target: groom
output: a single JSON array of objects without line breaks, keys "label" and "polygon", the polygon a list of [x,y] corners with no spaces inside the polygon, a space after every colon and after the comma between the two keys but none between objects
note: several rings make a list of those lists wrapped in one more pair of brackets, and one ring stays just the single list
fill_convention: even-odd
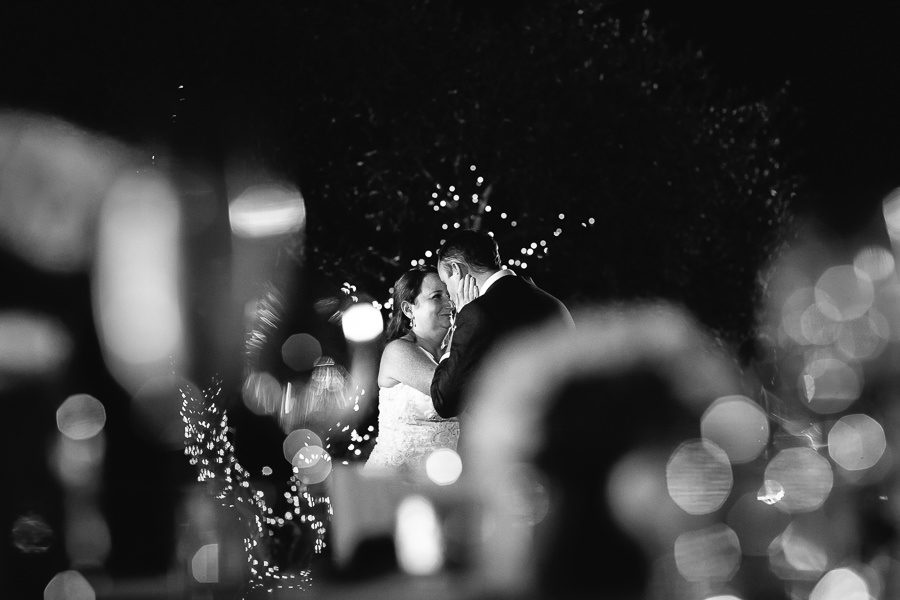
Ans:
[{"label": "groom", "polygon": [[451,298],[455,300],[461,294],[477,285],[477,297],[458,309],[451,341],[434,374],[431,386],[431,395],[435,410],[443,418],[458,416],[463,410],[469,386],[489,351],[502,339],[514,331],[552,321],[574,329],[574,322],[568,310],[560,300],[502,267],[497,243],[492,237],[480,231],[462,230],[446,241],[438,252],[438,274],[447,287]]}]

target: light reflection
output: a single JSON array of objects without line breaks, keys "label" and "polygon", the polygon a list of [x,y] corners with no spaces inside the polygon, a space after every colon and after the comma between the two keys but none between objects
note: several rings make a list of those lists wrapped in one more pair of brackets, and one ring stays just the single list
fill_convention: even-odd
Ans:
[{"label": "light reflection", "polygon": [[83,440],[93,437],[103,430],[106,422],[106,412],[102,403],[94,397],[87,394],[77,394],[67,398],[57,410],[56,415],[57,427],[62,434],[73,440]]},{"label": "light reflection", "polygon": [[332,473],[332,463],[331,456],[320,445],[302,447],[295,455],[291,461],[297,478],[303,483],[309,485],[321,483]]},{"label": "light reflection", "polygon": [[14,547],[21,552],[27,554],[39,554],[47,551],[54,542],[54,532],[52,528],[42,516],[35,513],[30,512],[16,518],[12,525],[10,539]]},{"label": "light reflection", "polygon": [[674,553],[677,569],[687,581],[727,581],[731,579],[739,567],[741,558],[741,547],[737,536],[734,531],[724,524],[717,524],[704,529],[686,532],[678,536],[674,545]]},{"label": "light reflection", "polygon": [[444,564],[443,539],[440,522],[434,507],[428,499],[419,495],[412,495],[403,499],[397,509],[395,539],[395,546],[398,563],[404,572],[414,575],[430,575],[438,572]]},{"label": "light reflection", "polygon": [[686,512],[693,515],[707,514],[719,509],[727,498],[733,483],[733,476],[728,456],[721,448],[709,441],[703,440],[683,443],[672,455],[666,467],[666,479],[670,497]]},{"label": "light reflection", "polygon": [[281,403],[282,391],[282,386],[274,376],[265,372],[251,372],[247,376],[242,387],[242,399],[244,403],[253,413],[273,415],[279,411]]},{"label": "light reflection", "polygon": [[829,454],[836,463],[845,469],[852,471],[864,470],[873,467],[883,456],[887,447],[884,429],[877,421],[864,414],[853,414],[844,416],[836,422],[829,432],[828,437]]},{"label": "light reflection", "polygon": [[876,309],[872,307],[865,316],[841,324],[838,336],[835,345],[838,351],[849,360],[854,361],[870,360],[875,358],[886,348],[886,344],[890,334],[890,329],[887,319]]},{"label": "light reflection", "polygon": [[820,507],[828,497],[833,485],[833,473],[829,462],[817,452],[809,448],[798,447],[781,450],[767,465],[764,476],[766,481],[777,482],[785,494],[775,505],[784,511],[792,513],[812,511]]},{"label": "light reflection", "polygon": [[769,438],[769,427],[767,415],[759,406],[744,396],[735,395],[719,398],[707,409],[701,419],[701,431],[703,438],[713,442],[724,450],[732,463],[738,464],[748,462],[754,459],[764,450]]},{"label": "light reflection", "polygon": [[793,521],[779,537],[775,539],[769,549],[770,565],[783,579],[814,579],[824,572],[828,565],[830,560],[827,548],[827,525],[821,520],[815,520],[811,523],[802,521]]},{"label": "light reflection", "polygon": [[323,444],[321,438],[312,430],[300,428],[290,432],[285,438],[283,442],[283,453],[285,458],[288,462],[293,463],[295,457],[300,450],[306,447],[315,446],[321,447]]},{"label": "light reflection", "polygon": [[276,184],[262,184],[249,187],[229,203],[229,216],[231,228],[235,235],[246,238],[261,238],[286,234],[300,230],[305,226],[306,210],[304,199],[299,191],[290,187]]}]

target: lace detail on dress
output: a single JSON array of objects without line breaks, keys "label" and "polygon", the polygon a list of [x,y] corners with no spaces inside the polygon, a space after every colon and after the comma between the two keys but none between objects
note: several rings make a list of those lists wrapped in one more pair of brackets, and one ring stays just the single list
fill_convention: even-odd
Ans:
[{"label": "lace detail on dress", "polygon": [[392,387],[379,389],[379,397],[378,436],[374,447],[366,463],[365,468],[413,468],[431,452],[439,448],[448,448],[456,450],[459,434],[459,422],[455,420],[440,420],[434,410],[432,402],[429,396],[406,384],[400,383]]}]

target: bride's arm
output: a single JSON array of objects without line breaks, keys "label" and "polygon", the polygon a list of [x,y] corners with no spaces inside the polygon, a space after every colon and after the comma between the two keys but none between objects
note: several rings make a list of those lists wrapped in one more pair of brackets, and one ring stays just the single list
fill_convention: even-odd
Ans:
[{"label": "bride's arm", "polygon": [[405,383],[429,396],[432,379],[436,365],[415,343],[400,338],[387,344],[382,354],[379,371],[378,380],[379,385],[383,387],[390,387],[398,382]]}]

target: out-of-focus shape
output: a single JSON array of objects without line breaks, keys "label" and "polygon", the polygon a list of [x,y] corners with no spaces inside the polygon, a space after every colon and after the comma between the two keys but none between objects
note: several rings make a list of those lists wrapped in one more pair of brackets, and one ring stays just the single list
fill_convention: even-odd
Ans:
[{"label": "out-of-focus shape", "polygon": [[100,482],[103,461],[106,450],[106,440],[102,433],[89,438],[80,440],[74,440],[63,435],[58,436],[52,459],[59,479],[67,487],[83,491],[87,489],[95,488]]},{"label": "out-of-focus shape", "polygon": [[279,410],[283,391],[281,385],[273,375],[265,372],[251,372],[247,376],[242,387],[242,398],[246,407],[256,414],[263,415],[275,415]]},{"label": "out-of-focus shape", "polygon": [[429,499],[421,495],[413,494],[403,499],[397,509],[396,528],[394,540],[398,564],[404,572],[414,575],[430,575],[438,572],[444,565],[443,540],[441,524],[434,506]]},{"label": "out-of-focus shape", "polygon": [[851,568],[837,568],[826,573],[818,582],[810,594],[809,600],[872,600],[873,596],[869,593],[869,588],[864,578]]},{"label": "out-of-focus shape", "polygon": [[895,188],[882,200],[882,212],[889,237],[896,250],[897,243],[900,242],[900,188]]},{"label": "out-of-focus shape", "polygon": [[2,113],[0,117],[0,213],[0,243],[30,264],[49,272],[76,272],[88,269],[93,257],[95,219],[106,191],[128,152],[111,141],[88,133],[61,119],[38,115]]},{"label": "out-of-focus shape", "polygon": [[782,578],[789,579],[813,580],[819,577],[826,569],[831,559],[828,550],[829,537],[827,533],[827,525],[822,518],[814,518],[810,520],[796,520],[790,523],[782,533],[772,543],[769,548],[770,567]]},{"label": "out-of-focus shape", "polygon": [[56,415],[57,427],[62,434],[74,440],[83,440],[93,437],[103,430],[106,422],[106,412],[102,403],[94,397],[87,394],[77,394],[67,398],[57,410]]},{"label": "out-of-focus shape", "polygon": [[382,313],[370,303],[362,302],[353,304],[344,311],[342,319],[342,326],[345,338],[353,342],[365,342],[373,340],[382,333],[384,325]]},{"label": "out-of-focus shape", "polygon": [[717,524],[707,528],[683,533],[676,540],[674,546],[674,555],[678,570],[686,580],[695,582],[702,581],[727,581],[731,579],[739,567],[741,560],[741,547],[738,537],[734,531],[724,524]]},{"label": "out-of-focus shape", "polygon": [[823,504],[831,492],[833,485],[833,473],[828,460],[811,448],[798,447],[783,449],[770,461],[765,470],[764,478],[779,483],[785,495],[774,505],[789,513],[797,513],[815,510]]},{"label": "out-of-focus shape", "polygon": [[300,450],[306,447],[315,446],[322,447],[323,444],[321,438],[314,432],[308,429],[296,429],[288,434],[283,442],[283,453],[285,458],[288,462],[293,463],[295,457]]},{"label": "out-of-focus shape", "polygon": [[96,568],[102,567],[105,563],[111,550],[111,538],[108,524],[102,513],[95,507],[78,503],[73,503],[72,512],[67,518],[65,539],[67,553],[72,563],[81,568],[91,567]]},{"label": "out-of-focus shape", "polygon": [[[609,597],[643,597],[649,585],[659,594],[685,581],[657,562],[670,555],[677,536],[712,520],[732,491],[733,469],[725,451],[709,441],[696,439],[700,416],[716,398],[737,395],[743,387],[735,364],[686,313],[664,303],[587,307],[575,315],[575,332],[548,326],[512,336],[490,356],[473,381],[459,445],[468,488],[476,493],[485,518],[473,561],[477,581],[488,597],[513,598],[593,597],[600,586]],[[512,483],[507,474],[523,465],[534,468],[544,482],[549,503],[546,519],[531,523],[509,499]],[[602,554],[582,550],[585,541],[602,549]]]},{"label": "out-of-focus shape", "polygon": [[866,272],[855,268],[851,265],[838,265],[829,268],[820,276],[815,286],[815,294],[816,304],[824,314],[833,320],[841,322],[861,317],[872,306],[874,299],[874,286],[872,280]]},{"label": "out-of-focus shape", "polygon": [[309,485],[321,483],[332,473],[332,462],[330,454],[320,446],[305,446],[299,450],[293,458],[292,462],[297,478],[303,483]]},{"label": "out-of-focus shape", "polygon": [[215,583],[219,582],[219,545],[214,543],[204,545],[198,549],[191,559],[191,573],[194,579],[200,583]]},{"label": "out-of-focus shape", "polygon": [[883,456],[887,447],[884,429],[875,419],[863,414],[854,414],[841,417],[832,427],[828,434],[828,448],[829,454],[834,461],[843,468],[850,471],[858,471],[868,469],[874,466]]},{"label": "out-of-focus shape", "polygon": [[854,268],[863,273],[874,282],[880,282],[888,278],[894,274],[895,264],[895,259],[888,249],[878,245],[870,245],[859,250],[854,257],[853,264]]},{"label": "out-of-focus shape", "polygon": [[229,203],[229,217],[232,231],[235,235],[246,238],[265,238],[293,233],[303,228],[306,220],[306,208],[302,194],[296,189],[287,185],[270,183],[253,185],[247,188]]},{"label": "out-of-focus shape", "polygon": [[22,377],[41,377],[55,372],[71,356],[73,343],[68,331],[54,319],[35,313],[23,311],[0,311],[0,388],[6,380]]},{"label": "out-of-focus shape", "polygon": [[845,410],[860,397],[863,386],[863,375],[860,369],[854,368],[852,364],[835,357],[826,356],[818,358],[813,358],[808,364],[801,376],[802,381],[800,390],[804,390],[809,409],[821,414],[831,414]]},{"label": "out-of-focus shape", "polygon": [[47,551],[55,540],[54,532],[52,528],[43,517],[33,512],[29,512],[16,518],[11,529],[10,541],[16,549],[25,554],[39,554]]},{"label": "out-of-focus shape", "polygon": [[58,573],[52,578],[45,588],[43,596],[44,600],[96,600],[96,592],[84,576],[79,572],[75,570],[67,570]]},{"label": "out-of-focus shape", "polygon": [[322,347],[319,341],[312,335],[305,333],[292,334],[283,344],[281,350],[283,362],[294,371],[301,372],[312,370],[322,356]]},{"label": "out-of-focus shape", "polygon": [[447,448],[439,448],[430,454],[427,458],[425,464],[426,476],[435,484],[443,486],[455,483],[459,478],[462,472],[462,462],[458,454],[454,450]]},{"label": "out-of-focus shape", "polygon": [[749,462],[756,458],[765,448],[769,438],[769,428],[768,417],[759,405],[742,395],[734,395],[717,399],[706,411],[701,420],[701,433],[704,439],[711,441],[724,450],[732,463],[737,464]]},{"label": "out-of-focus shape", "polygon": [[730,493],[733,483],[733,476],[728,455],[717,445],[705,440],[684,442],[672,455],[666,467],[666,480],[669,493],[675,503],[689,514],[696,515],[708,514],[720,509]]},{"label": "out-of-focus shape", "polygon": [[110,189],[101,213],[94,284],[94,310],[105,358],[109,369],[127,390],[134,392],[150,378],[170,373],[172,361],[187,371],[181,283],[182,263],[180,248],[180,213],[174,190],[161,175],[145,173],[124,175]]}]

